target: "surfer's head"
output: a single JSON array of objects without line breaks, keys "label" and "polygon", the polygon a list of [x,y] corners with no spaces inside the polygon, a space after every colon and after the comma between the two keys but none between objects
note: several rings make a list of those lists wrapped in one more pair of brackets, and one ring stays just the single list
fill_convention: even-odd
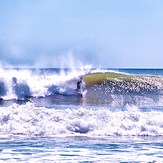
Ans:
[{"label": "surfer's head", "polygon": [[81,82],[83,79],[83,77],[80,77]]}]

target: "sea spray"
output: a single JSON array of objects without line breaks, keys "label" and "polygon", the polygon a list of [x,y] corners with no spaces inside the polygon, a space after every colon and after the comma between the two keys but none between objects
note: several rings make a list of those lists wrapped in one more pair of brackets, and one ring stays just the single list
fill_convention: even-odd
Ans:
[{"label": "sea spray", "polygon": [[[58,86],[62,86],[69,87],[75,89],[76,85],[76,80],[77,80],[79,76],[83,76],[84,75],[90,71],[90,67],[81,67],[81,68],[77,70],[75,69],[68,69],[56,71],[52,69],[39,70],[37,69],[0,69],[1,74],[0,78],[0,82],[2,82],[1,86],[0,87],[0,96],[3,96],[4,99],[12,99],[17,98],[13,90],[12,85],[12,79],[15,78],[17,79],[18,84],[25,84],[29,87],[31,92],[34,97],[46,96],[48,92],[48,88],[53,85]],[[73,82],[71,82],[69,81],[73,80]]]}]

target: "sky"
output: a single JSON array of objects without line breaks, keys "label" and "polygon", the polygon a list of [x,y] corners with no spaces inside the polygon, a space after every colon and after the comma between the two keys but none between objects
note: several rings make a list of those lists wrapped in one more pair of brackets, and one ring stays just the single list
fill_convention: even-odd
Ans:
[{"label": "sky", "polygon": [[22,67],[38,67],[42,68],[47,67],[65,67],[86,65],[91,65],[92,67],[111,68],[163,68],[163,0],[0,0],[0,63],[1,67]]}]

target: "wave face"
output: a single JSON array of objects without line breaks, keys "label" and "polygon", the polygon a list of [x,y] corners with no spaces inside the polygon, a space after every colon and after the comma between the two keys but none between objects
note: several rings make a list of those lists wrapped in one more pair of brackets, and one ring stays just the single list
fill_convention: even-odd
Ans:
[{"label": "wave face", "polygon": [[163,84],[163,77],[161,76],[145,75],[138,75],[110,72],[106,72],[104,73],[92,73],[85,76],[85,80],[87,87],[88,91],[87,96],[89,101],[90,99],[97,104],[99,103],[97,102],[108,104],[114,103],[115,104],[124,105],[127,103],[137,105],[144,105],[145,103],[152,104],[162,104]]},{"label": "wave face", "polygon": [[104,92],[113,93],[126,93],[147,94],[151,93],[158,94],[162,94],[163,92],[163,87],[162,89],[163,83],[163,77],[159,76],[142,76],[130,75],[114,73],[93,73],[95,74],[90,74],[85,77],[86,82],[88,86],[96,87],[102,90],[104,90]]}]

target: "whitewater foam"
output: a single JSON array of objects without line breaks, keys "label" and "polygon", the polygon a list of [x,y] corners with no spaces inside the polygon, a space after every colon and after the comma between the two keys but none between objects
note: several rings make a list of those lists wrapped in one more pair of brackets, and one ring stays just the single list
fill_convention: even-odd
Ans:
[{"label": "whitewater foam", "polygon": [[116,110],[118,111],[111,111],[105,108],[93,109],[80,108],[76,109],[70,109],[66,108],[63,110],[58,110],[54,108],[50,109],[43,107],[35,107],[32,103],[28,103],[24,105],[20,105],[14,104],[10,106],[6,107],[2,107],[0,110],[0,134],[27,135],[27,136],[56,135],[74,135],[83,134],[87,136],[163,136],[163,118],[162,120],[163,113],[159,111],[142,112],[135,106],[127,106],[127,109],[124,111]]},{"label": "whitewater foam", "polygon": [[[36,70],[30,69],[0,69],[0,74],[1,74],[0,78],[1,84],[0,92],[0,96],[3,96],[3,99],[12,99],[17,98],[17,97],[14,91],[13,92],[12,79],[13,77],[17,79],[18,84],[26,84],[30,89],[31,94],[36,97],[45,96],[47,95],[47,91],[49,87],[55,85],[59,86],[63,86],[64,84],[65,88],[67,85],[73,88],[74,90],[76,87],[75,82],[72,82],[70,83],[71,80],[77,80],[79,77],[84,75],[90,71],[90,68],[87,68],[83,67],[79,69],[71,69],[67,71],[60,69],[59,72],[44,70],[44,74],[41,70],[34,69]],[[19,92],[20,95],[23,90],[23,86],[21,89]]]}]

